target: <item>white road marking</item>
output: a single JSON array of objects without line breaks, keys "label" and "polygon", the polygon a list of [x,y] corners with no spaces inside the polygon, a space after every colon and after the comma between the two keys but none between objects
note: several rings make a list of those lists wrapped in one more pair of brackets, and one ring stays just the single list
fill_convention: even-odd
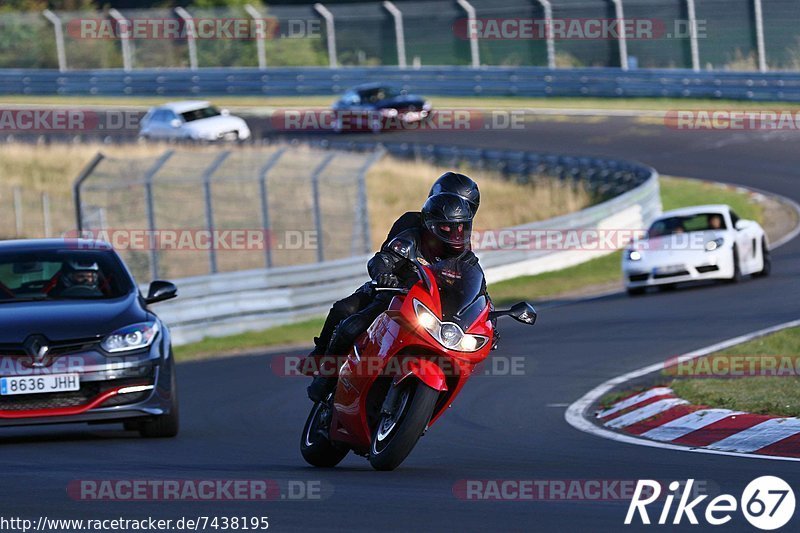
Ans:
[{"label": "white road marking", "polygon": [[796,418],[773,418],[732,435],[708,446],[713,449],[746,453],[753,452],[796,434],[800,433],[800,420]]},{"label": "white road marking", "polygon": [[606,426],[618,429],[632,425],[652,417],[658,414],[673,408],[679,405],[684,405],[690,403],[685,400],[678,398],[668,398],[657,401],[625,414],[606,423]]},{"label": "white road marking", "polygon": [[672,441],[683,436],[712,424],[730,416],[741,414],[740,412],[726,409],[701,409],[669,422],[641,434],[642,437],[660,441]]},{"label": "white road marking", "polygon": [[597,414],[597,418],[605,418],[625,409],[654,397],[659,396],[671,395],[673,393],[672,389],[665,387],[657,387],[644,392],[616,403],[611,407]]},{"label": "white road marking", "polygon": [[[663,362],[659,362],[608,380],[588,392],[572,404],[565,412],[565,420],[576,429],[607,439],[636,445],[687,452],[703,453],[769,460],[800,462],[800,458],[763,455],[691,447],[644,439],[637,436],[625,435],[597,425],[589,417],[589,411],[597,401],[617,386],[634,379],[663,369]],[[708,346],[681,356],[688,359],[698,358],[762,336],[788,328],[800,326],[800,319],[753,332]]]}]

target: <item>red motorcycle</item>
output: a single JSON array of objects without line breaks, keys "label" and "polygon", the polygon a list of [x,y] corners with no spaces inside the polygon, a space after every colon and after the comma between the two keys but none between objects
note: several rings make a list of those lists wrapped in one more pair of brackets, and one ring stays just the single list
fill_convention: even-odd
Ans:
[{"label": "red motorcycle", "polygon": [[[469,378],[475,366],[488,357],[493,345],[493,318],[510,316],[523,323],[533,325],[538,314],[530,304],[521,302],[506,310],[490,311],[490,304],[484,293],[484,276],[481,268],[453,260],[427,265],[409,258],[415,265],[421,279],[408,290],[398,289],[389,306],[358,339],[339,369],[336,390],[325,400],[313,406],[304,427],[301,442],[301,454],[309,464],[321,467],[334,467],[351,451],[367,458],[376,470],[393,470],[408,456],[420,437],[450,406]],[[416,253],[409,253],[407,257],[416,259]]]}]

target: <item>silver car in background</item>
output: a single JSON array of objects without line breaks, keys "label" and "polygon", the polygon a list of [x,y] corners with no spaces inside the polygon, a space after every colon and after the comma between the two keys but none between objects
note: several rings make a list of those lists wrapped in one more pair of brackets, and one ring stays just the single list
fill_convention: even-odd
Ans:
[{"label": "silver car in background", "polygon": [[206,101],[178,101],[164,104],[150,109],[140,122],[139,137],[146,139],[171,140],[187,140],[211,142],[216,141],[243,141],[250,138],[251,132],[245,121],[239,117],[232,115],[225,109],[219,110]]}]

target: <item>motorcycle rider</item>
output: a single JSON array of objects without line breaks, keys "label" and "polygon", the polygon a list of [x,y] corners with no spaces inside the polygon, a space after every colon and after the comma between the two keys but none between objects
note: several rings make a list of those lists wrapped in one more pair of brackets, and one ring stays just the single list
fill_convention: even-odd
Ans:
[{"label": "motorcycle rider", "polygon": [[[315,347],[311,352],[307,361],[304,365],[306,374],[310,375],[317,363],[314,358],[325,354],[336,327],[341,321],[363,309],[372,302],[374,295],[373,287],[368,283],[358,289],[352,294],[334,303],[328,314],[318,337],[314,338]],[[480,194],[477,184],[466,175],[454,172],[446,172],[435,181],[429,193],[429,197],[442,193],[452,193],[462,197],[469,203],[474,217],[480,204]],[[395,221],[384,242],[382,248],[403,231],[414,228],[422,229],[421,213],[409,211],[405,213]]]},{"label": "motorcycle rider", "polygon": [[[408,258],[409,254],[416,254],[417,261],[424,265],[432,264],[442,260],[455,258],[472,265],[478,264],[477,258],[469,248],[469,244],[474,214],[473,206],[464,198],[456,194],[446,192],[429,196],[420,213],[421,227],[413,227],[403,230],[388,240],[368,263],[368,271],[376,288],[409,288],[419,280],[415,265]],[[376,318],[388,308],[394,293],[390,291],[373,291],[366,305],[340,322],[336,327],[326,350],[326,355],[334,356],[348,354],[356,338],[369,327]],[[335,387],[337,377],[320,375],[315,377],[308,389],[309,398],[313,401],[322,401]]]}]

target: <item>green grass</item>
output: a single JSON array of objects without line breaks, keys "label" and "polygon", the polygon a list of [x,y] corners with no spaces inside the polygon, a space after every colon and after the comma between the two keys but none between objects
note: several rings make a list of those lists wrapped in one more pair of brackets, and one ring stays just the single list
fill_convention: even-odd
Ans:
[{"label": "green grass", "polygon": [[[669,110],[714,109],[738,110],[747,109],[774,109],[775,103],[726,100],[656,98],[577,98],[561,97],[539,98],[513,97],[453,97],[424,95],[429,97],[435,107],[440,108],[460,107],[465,108],[552,108],[575,109],[646,110],[665,111]],[[10,95],[0,98],[0,103],[13,104],[82,105],[109,105],[148,106],[163,102],[169,98],[155,96],[123,97],[93,96],[49,96]],[[231,108],[260,106],[269,107],[321,107],[328,106],[335,100],[336,96],[268,97],[240,96],[198,96],[212,101],[217,105]],[[800,109],[800,103],[781,103],[781,109]],[[176,97],[171,100],[181,99]]]},{"label": "green grass", "polygon": [[[540,300],[587,288],[603,286],[620,280],[620,252],[615,252],[562,270],[515,278],[490,285],[489,290],[496,305],[500,306],[524,300]],[[322,319],[278,327],[265,331],[212,339],[176,348],[178,359],[195,359],[228,352],[238,352],[276,345],[298,343],[310,344],[312,337],[321,329]],[[760,206],[751,200],[748,193],[734,188],[691,179],[668,177],[661,177],[661,196],[665,210],[684,206],[715,203],[728,203],[744,218],[751,218],[760,222],[763,218]]]},{"label": "green grass", "polygon": [[[715,408],[724,408],[759,414],[768,414],[782,416],[800,416],[800,377],[785,377],[759,376],[757,377],[719,378],[706,379],[694,378],[673,380],[669,385],[679,397],[698,405],[705,405]],[[710,356],[730,355],[751,356],[783,356],[800,360],[800,328],[791,328],[731,348]]]},{"label": "green grass", "polygon": [[318,334],[323,324],[323,318],[314,318],[305,321],[276,327],[265,330],[214,338],[206,338],[201,341],[181,346],[176,346],[174,350],[177,361],[195,360],[213,357],[222,354],[228,354],[243,353],[267,347],[304,343],[311,344],[313,337]]}]

